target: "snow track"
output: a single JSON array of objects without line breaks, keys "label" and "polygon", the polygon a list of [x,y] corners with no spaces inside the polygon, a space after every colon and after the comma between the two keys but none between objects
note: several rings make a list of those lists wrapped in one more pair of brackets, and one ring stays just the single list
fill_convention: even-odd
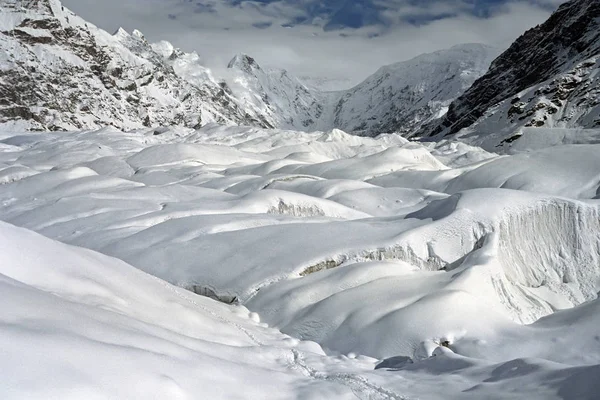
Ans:
[{"label": "snow track", "polygon": [[332,382],[349,387],[359,400],[408,400],[408,398],[399,395],[393,392],[371,383],[365,377],[351,374],[330,374],[318,371],[308,366],[302,353],[295,349],[292,349],[293,359],[291,363],[291,367],[299,370],[304,374],[314,380],[322,380]]}]

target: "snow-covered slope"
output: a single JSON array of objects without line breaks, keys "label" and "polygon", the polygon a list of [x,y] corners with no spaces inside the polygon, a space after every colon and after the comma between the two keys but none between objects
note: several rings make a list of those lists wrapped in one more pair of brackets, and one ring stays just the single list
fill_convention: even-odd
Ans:
[{"label": "snow-covered slope", "polygon": [[[594,376],[599,372],[596,366],[575,367],[533,359],[519,359],[497,363],[460,357],[443,348],[438,348],[436,358],[415,364],[404,364],[404,371],[391,373],[382,368],[374,370],[376,360],[366,357],[326,356],[316,343],[294,339],[260,323],[258,315],[240,306],[227,306],[175,287],[141,272],[121,261],[86,250],[57,243],[29,231],[0,222],[1,253],[0,284],[3,300],[0,304],[0,343],[2,350],[0,365],[4,372],[0,392],[3,399],[97,399],[120,398],[136,399],[241,398],[302,399],[334,398],[339,399],[401,399],[425,396],[429,398],[453,398],[452,394],[471,388],[476,396],[499,396],[492,382],[501,381],[504,389],[550,398],[567,392],[574,398],[591,399],[594,394]],[[564,340],[581,344],[597,322],[597,303],[541,321],[533,331],[551,340],[550,332]],[[379,366],[400,366],[404,360],[391,358]],[[457,381],[453,371],[466,371],[465,378]],[[578,329],[563,330],[566,325]]]},{"label": "snow-covered slope", "polygon": [[337,131],[310,133],[210,125],[199,131],[184,129],[122,133],[113,129],[68,133],[1,133],[0,143],[0,219],[59,240],[119,258],[180,288],[136,271],[123,262],[85,250],[60,245],[20,229],[0,223],[0,283],[3,296],[0,330],[3,352],[0,363],[8,374],[0,385],[1,398],[86,397],[196,397],[200,390],[211,398],[259,397],[300,398],[420,398],[437,399],[470,398],[595,399],[600,352],[597,336],[600,278],[599,145],[561,145],[548,148],[530,141],[529,153],[501,157],[461,143],[413,144],[394,134],[365,139]]},{"label": "snow-covered slope", "polygon": [[1,398],[70,397],[142,397],[151,392],[160,397],[196,397],[200,388],[210,398],[419,398],[436,399],[471,398],[594,399],[597,394],[600,347],[597,337],[600,278],[599,144],[549,146],[531,141],[527,153],[501,157],[461,143],[414,144],[394,134],[365,139],[337,130],[313,133],[211,125],[197,131],[186,129],[122,133],[113,129],[68,133],[0,133],[0,219],[58,240],[114,256],[179,288],[134,270],[125,263],[84,250],[67,247],[0,223],[0,282],[3,298],[0,315],[1,365],[9,373],[0,386]]},{"label": "snow-covered slope", "polygon": [[411,134],[423,125],[444,115],[450,103],[471,86],[474,81],[486,72],[491,62],[499,54],[497,49],[479,44],[463,44],[444,50],[422,55],[407,61],[386,66],[357,86],[342,94],[335,106],[333,126],[351,132],[359,132],[372,135],[384,132],[397,132],[407,135]]},{"label": "snow-covered slope", "polygon": [[[314,343],[298,341],[260,323],[257,315],[242,307],[231,307],[193,294],[150,276],[120,261],[88,250],[60,244],[29,231],[0,223],[0,247],[1,251],[0,284],[2,299],[0,306],[0,344],[2,351],[0,362],[3,372],[0,395],[4,399],[177,399],[200,398],[221,399],[270,397],[275,399],[316,398],[323,393],[338,398],[353,398],[351,385],[311,379],[294,358],[312,361],[316,367],[324,364],[320,360],[332,365],[343,360],[323,357],[323,351]],[[346,359],[339,371],[366,372],[373,369],[374,361],[364,357],[362,361]],[[357,376],[355,387],[361,387]]]},{"label": "snow-covered slope", "polygon": [[35,130],[67,130],[100,127],[110,125],[123,129],[176,124],[193,127],[215,122],[269,126],[260,116],[250,114],[241,108],[235,99],[205,71],[201,79],[190,80],[182,71],[193,69],[205,70],[196,63],[193,56],[172,50],[167,54],[164,45],[158,49],[152,47],[139,32],[128,33],[121,29],[113,36],[78,17],[62,6],[58,0],[20,0],[0,2],[0,123],[6,127],[18,126]]},{"label": "snow-covered slope", "polygon": [[545,23],[526,32],[505,52],[493,62],[488,72],[450,106],[449,112],[441,121],[430,124],[418,133],[423,136],[444,136],[454,134],[463,129],[459,136],[463,140],[492,149],[505,151],[523,135],[523,128],[533,127],[554,128],[596,128],[600,126],[600,86],[598,82],[600,71],[600,3],[595,0],[573,0],[563,4]]}]

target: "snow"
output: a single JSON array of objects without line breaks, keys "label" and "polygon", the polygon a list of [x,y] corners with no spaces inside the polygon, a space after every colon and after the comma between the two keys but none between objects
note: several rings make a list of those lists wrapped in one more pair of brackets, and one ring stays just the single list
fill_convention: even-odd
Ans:
[{"label": "snow", "polygon": [[185,53],[166,41],[150,44],[141,31],[107,33],[76,16],[55,0],[5,0],[0,6],[0,65],[9,99],[37,98],[35,103],[8,102],[0,124],[0,360],[2,399],[208,398],[341,399],[596,399],[600,390],[600,150],[600,129],[582,129],[597,125],[597,55],[566,56],[559,74],[491,107],[479,120],[450,140],[412,142],[395,133],[359,138],[335,127],[371,135],[382,132],[412,133],[448,112],[450,104],[484,73],[497,51],[480,44],[465,44],[384,67],[356,87],[340,92],[324,92],[328,80],[298,79],[284,70],[262,67],[248,55],[235,55],[224,80],[215,79],[199,53]]},{"label": "snow", "polygon": [[[121,261],[86,250],[63,245],[27,231],[2,223],[0,227],[2,266],[0,285],[3,295],[0,322],[1,364],[4,374],[0,390],[3,399],[82,398],[191,398],[200,395],[207,398],[261,397],[268,392],[270,398],[316,398],[316,393],[328,393],[339,398],[352,398],[350,388],[326,382],[313,383],[292,365],[294,354],[310,353],[307,357],[323,358],[319,346],[290,338],[261,324],[243,307],[229,307],[175,287],[143,273]],[[370,362],[355,361],[350,363],[363,371]]]},{"label": "snow", "polygon": [[315,130],[324,126],[322,122],[324,103],[326,96],[318,90],[308,87],[285,70],[272,68],[263,68],[250,56],[243,54],[237,54],[228,65],[228,73],[225,78],[235,96],[240,99],[246,108],[253,110],[260,115],[265,115],[273,127],[302,130]]},{"label": "snow", "polygon": [[341,131],[309,132],[209,125],[199,130],[180,128],[124,132],[113,129],[76,132],[1,132],[0,149],[0,282],[3,298],[0,315],[0,365],[7,373],[0,387],[1,398],[198,398],[345,398],[462,399],[471,398],[594,399],[598,391],[600,302],[600,193],[597,132],[586,131],[576,137],[567,131],[551,136],[531,134],[511,155],[497,155],[471,145],[456,142],[416,143],[391,134],[365,139]]}]

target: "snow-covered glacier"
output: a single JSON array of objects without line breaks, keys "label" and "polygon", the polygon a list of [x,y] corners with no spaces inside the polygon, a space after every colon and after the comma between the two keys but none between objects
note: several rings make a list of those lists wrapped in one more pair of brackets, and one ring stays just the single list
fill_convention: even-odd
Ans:
[{"label": "snow-covered glacier", "polygon": [[[0,399],[541,399],[599,399],[600,389],[600,130],[598,126],[598,1],[576,0],[563,4],[547,22],[527,32],[492,63],[497,50],[478,44],[460,45],[383,68],[353,89],[331,93],[243,54],[232,59],[225,77],[215,79],[199,53],[185,53],[166,41],[150,44],[139,31],[109,34],[71,13],[57,0],[0,0],[0,341]],[[332,127],[375,137],[357,137]]]},{"label": "snow-covered glacier", "polygon": [[557,144],[542,138],[521,143],[510,155],[498,155],[460,142],[417,143],[393,134],[369,138],[351,136],[339,130],[314,133],[209,125],[199,130],[180,128],[124,132],[113,129],[71,132],[0,132],[0,210],[2,310],[0,317],[1,364],[8,373],[0,387],[3,398],[325,398],[416,399],[483,398],[594,399],[600,389],[596,378],[600,372],[599,308],[600,274],[600,164],[598,144]]}]

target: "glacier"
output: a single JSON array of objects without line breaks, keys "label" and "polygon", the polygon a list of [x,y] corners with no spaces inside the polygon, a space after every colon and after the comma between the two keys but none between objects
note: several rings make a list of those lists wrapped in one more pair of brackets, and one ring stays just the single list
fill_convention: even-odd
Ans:
[{"label": "glacier", "polygon": [[[155,130],[123,132],[114,129],[68,132],[0,132],[0,207],[5,302],[0,336],[10,351],[2,363],[9,369],[30,364],[43,347],[46,355],[26,377],[16,370],[0,388],[4,398],[44,397],[51,393],[61,398],[158,396],[171,398],[204,397],[219,398],[271,396],[275,398],[512,398],[526,395],[533,398],[595,398],[599,358],[597,295],[600,289],[600,210],[596,144],[547,146],[543,140],[514,155],[497,155],[460,142],[418,143],[391,134],[370,138],[349,135],[342,131],[308,132],[210,125],[200,130],[172,127],[155,136]],[[130,380],[149,382],[142,387],[126,383]],[[55,374],[51,383],[33,384]],[[129,360],[123,367],[113,364],[122,358]]]},{"label": "glacier", "polygon": [[263,66],[247,54],[235,55],[224,77],[217,77],[205,66],[203,53],[187,53],[164,41],[151,44],[140,31],[107,33],[65,9],[58,0],[0,0],[0,349],[1,399],[239,399],[519,399],[596,400],[600,391],[600,133],[598,125],[597,1],[568,1],[545,23],[527,32],[493,62],[498,50],[479,44],[464,44],[384,67],[356,87],[340,92],[326,91],[324,82],[294,77],[285,70]]}]

